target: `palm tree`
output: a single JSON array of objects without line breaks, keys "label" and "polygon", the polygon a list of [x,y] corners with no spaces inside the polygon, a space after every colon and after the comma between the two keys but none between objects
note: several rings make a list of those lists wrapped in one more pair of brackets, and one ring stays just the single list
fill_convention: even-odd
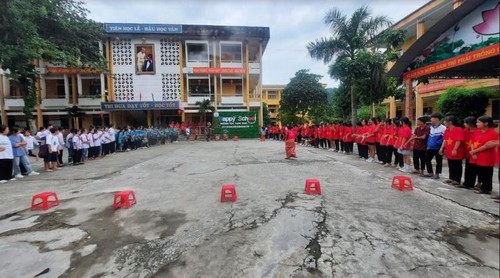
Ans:
[{"label": "palm tree", "polygon": [[352,121],[354,126],[357,119],[357,100],[355,84],[357,77],[356,72],[359,67],[356,58],[358,52],[376,46],[377,42],[377,36],[382,28],[390,26],[392,23],[387,17],[383,16],[372,17],[367,7],[362,7],[358,9],[348,19],[339,9],[334,8],[329,11],[324,18],[325,24],[329,25],[332,35],[330,38],[321,38],[309,43],[307,47],[310,55],[313,59],[322,60],[326,64],[333,61],[330,70],[331,77],[340,81],[350,88]]},{"label": "palm tree", "polygon": [[213,110],[213,108],[209,99],[205,99],[201,101],[198,101],[194,104],[198,106],[199,113],[201,114],[203,124],[206,124],[206,116],[207,112],[212,112]]}]

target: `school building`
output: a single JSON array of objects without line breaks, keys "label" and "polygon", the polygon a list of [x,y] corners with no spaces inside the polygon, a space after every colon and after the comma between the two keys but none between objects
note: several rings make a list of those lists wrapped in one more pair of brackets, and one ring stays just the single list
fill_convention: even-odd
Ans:
[{"label": "school building", "polygon": [[[202,118],[199,109],[198,102],[209,101],[208,105],[214,112],[259,111],[261,104],[262,76],[262,57],[270,37],[269,27],[156,24],[104,23],[103,27],[106,38],[100,45],[100,50],[106,59],[108,67],[107,72],[97,72],[86,69],[81,70],[57,66],[44,61],[38,61],[37,70],[40,78],[37,87],[37,96],[41,100],[34,113],[38,127],[47,122],[56,126],[73,127],[84,127],[112,123],[116,126],[132,125],[153,126],[164,126],[172,122],[200,122]],[[26,126],[22,111],[24,103],[20,90],[10,85],[4,73],[0,72],[1,109],[10,125]],[[212,113],[207,113],[206,119],[211,121]]]},{"label": "school building", "polygon": [[262,90],[262,103],[266,103],[268,110],[270,119],[273,125],[280,125],[280,121],[278,116],[280,107],[280,102],[285,85],[263,85]]},{"label": "school building", "polygon": [[[395,77],[403,76],[406,92],[406,96],[404,101],[390,97],[384,101],[388,117],[400,117],[405,115],[414,120],[423,115],[427,115],[437,112],[436,102],[441,94],[450,86],[473,88],[485,87],[496,89],[498,93],[498,97],[491,99],[487,114],[491,116],[496,120],[500,120],[500,91],[499,80],[500,70],[499,29],[499,2],[495,0],[434,0],[427,3],[395,24],[391,28],[406,31],[407,38],[402,49],[402,55],[396,62],[389,65],[388,75]],[[418,84],[417,79],[429,79],[429,84]]]}]

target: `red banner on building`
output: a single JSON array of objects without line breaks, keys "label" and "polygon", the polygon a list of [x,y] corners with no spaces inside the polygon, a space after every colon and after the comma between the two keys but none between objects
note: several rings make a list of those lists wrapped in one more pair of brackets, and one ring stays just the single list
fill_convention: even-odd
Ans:
[{"label": "red banner on building", "polygon": [[195,74],[217,74],[238,75],[247,73],[245,68],[218,68],[198,67],[193,67],[192,71],[194,75]]},{"label": "red banner on building", "polygon": [[466,84],[467,80],[468,79],[454,79],[452,80],[446,80],[424,85],[419,85],[418,88],[418,94],[422,94],[443,90],[449,87],[457,87]]},{"label": "red banner on building", "polygon": [[77,68],[57,67],[46,67],[45,69],[46,74],[79,74],[77,73],[86,74],[90,74],[99,73],[98,71],[90,69],[91,68],[82,68],[84,69]]},{"label": "red banner on building", "polygon": [[423,76],[453,68],[481,60],[500,55],[500,44],[496,44],[492,45],[476,50],[448,59],[429,65],[407,72],[403,75],[404,79],[414,79]]}]

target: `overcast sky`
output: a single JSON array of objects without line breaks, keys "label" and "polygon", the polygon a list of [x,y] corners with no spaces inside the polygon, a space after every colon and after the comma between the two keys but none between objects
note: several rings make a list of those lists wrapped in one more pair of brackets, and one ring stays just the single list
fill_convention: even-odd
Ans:
[{"label": "overcast sky", "polygon": [[106,23],[144,23],[177,24],[221,25],[240,26],[264,26],[270,28],[270,40],[264,53],[263,61],[263,84],[281,84],[286,85],[299,69],[309,69],[311,73],[322,75],[321,83],[326,83],[329,87],[333,87],[338,83],[328,76],[328,66],[321,61],[314,60],[309,57],[306,46],[310,42],[320,38],[329,36],[329,30],[323,21],[326,12],[335,7],[343,11],[346,15],[350,16],[354,10],[364,5],[369,7],[373,15],[386,15],[395,23],[430,0],[289,0],[140,0],[82,0],[86,3],[86,7],[90,12],[89,17],[96,21]]}]

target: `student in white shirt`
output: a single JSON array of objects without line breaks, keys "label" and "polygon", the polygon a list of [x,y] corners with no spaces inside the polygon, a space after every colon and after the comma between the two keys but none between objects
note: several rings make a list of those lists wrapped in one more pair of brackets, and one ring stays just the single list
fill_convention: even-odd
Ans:
[{"label": "student in white shirt", "polygon": [[82,142],[81,138],[83,130],[84,129],[79,129],[73,137],[72,139],[73,141],[73,165],[76,165],[83,164],[82,160],[81,162],[82,151],[83,145],[82,147]]},{"label": "student in white shirt", "polygon": [[59,140],[58,138],[59,130],[55,128],[51,128],[50,130],[51,134],[46,137],[46,142],[48,149],[48,155],[47,155],[49,162],[52,166],[52,169],[50,169],[46,168],[45,171],[50,172],[53,170],[57,170],[61,169],[59,168],[57,163],[59,146]]},{"label": "student in white shirt", "polygon": [[101,155],[101,141],[102,133],[98,128],[94,129],[93,140],[94,138],[94,154],[96,159],[99,159]]},{"label": "student in white shirt", "polygon": [[115,153],[116,149],[116,130],[111,126],[113,125],[109,125],[109,129],[108,130],[110,137],[110,152],[111,154]]},{"label": "student in white shirt", "polygon": [[89,131],[86,135],[88,144],[89,144],[88,155],[88,159],[93,159],[94,157],[94,149],[95,151],[94,144],[93,135],[90,130]]},{"label": "student in white shirt", "polygon": [[64,137],[63,132],[64,134],[64,128],[60,127],[62,128],[59,128],[57,136],[59,144],[58,147],[58,158],[57,163],[60,168],[63,164],[63,151],[65,146]]},{"label": "student in white shirt", "polygon": [[82,142],[82,156],[81,161],[83,162],[87,161],[88,157],[89,150],[90,146],[88,139],[88,133],[87,129],[83,129],[82,133],[80,136],[80,138]]},{"label": "student in white shirt", "polygon": [[27,146],[28,154],[29,156],[34,157],[35,157],[37,162],[38,162],[39,159],[38,156],[33,153],[35,144],[37,147],[39,144],[35,137],[30,134],[32,133],[28,130],[26,130],[24,136],[27,143],[26,148]]}]

